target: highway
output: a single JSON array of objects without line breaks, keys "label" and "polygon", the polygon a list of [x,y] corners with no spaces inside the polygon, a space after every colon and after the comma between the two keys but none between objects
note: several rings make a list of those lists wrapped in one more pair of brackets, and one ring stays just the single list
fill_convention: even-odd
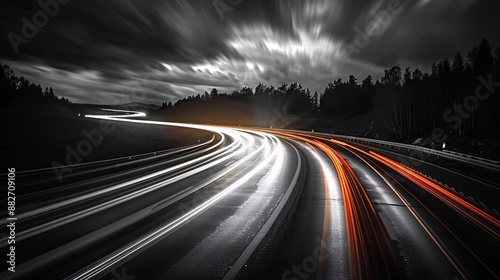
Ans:
[{"label": "highway", "polygon": [[[197,129],[211,132],[212,137],[197,144],[158,152],[88,163],[71,167],[74,171],[57,187],[42,189],[36,187],[53,183],[46,175],[50,170],[37,170],[20,174],[18,184],[24,179],[31,182],[30,188],[39,190],[18,196],[16,234],[16,273],[5,270],[0,274],[1,279],[298,279],[500,279],[500,223],[499,206],[500,181],[487,182],[422,161],[416,166],[405,166],[408,157],[378,148],[342,140],[325,134],[271,129],[171,123],[145,120],[143,113],[108,110],[101,115],[86,115],[89,119]],[[7,235],[1,235],[1,249],[8,253]],[[6,215],[0,222],[6,228]]]}]

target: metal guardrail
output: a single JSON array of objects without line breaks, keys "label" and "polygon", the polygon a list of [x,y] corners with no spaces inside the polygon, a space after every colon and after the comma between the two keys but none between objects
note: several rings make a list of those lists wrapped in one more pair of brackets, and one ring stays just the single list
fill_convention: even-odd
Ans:
[{"label": "metal guardrail", "polygon": [[500,172],[500,162],[492,160],[477,157],[469,155],[446,150],[442,151],[424,147],[408,144],[365,138],[332,134],[322,133],[323,134],[333,138],[337,138],[350,141],[359,143],[372,144],[376,144],[380,146],[385,146],[390,147],[401,148],[421,152],[459,161],[462,162],[478,166],[495,171]]}]

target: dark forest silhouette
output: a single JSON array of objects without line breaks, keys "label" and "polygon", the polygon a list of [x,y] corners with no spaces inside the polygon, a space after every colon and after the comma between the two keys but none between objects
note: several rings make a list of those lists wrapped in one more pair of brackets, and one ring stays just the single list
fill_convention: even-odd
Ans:
[{"label": "dark forest silhouette", "polygon": [[[231,93],[220,93],[217,89],[179,100],[175,104],[166,101],[156,113],[164,119],[179,121],[268,126],[274,120],[278,120],[282,127],[295,128],[290,119],[301,120],[307,119],[313,122],[333,120],[337,123],[346,120],[365,115],[381,117],[384,128],[389,131],[394,139],[405,140],[429,136],[438,128],[448,135],[456,135],[481,138],[500,138],[500,98],[495,90],[499,87],[500,77],[500,46],[493,52],[489,42],[484,38],[480,43],[464,56],[458,52],[452,60],[447,59],[432,64],[431,73],[424,73],[420,70],[407,68],[403,70],[397,66],[385,70],[381,79],[374,81],[371,75],[359,82],[352,74],[346,82],[338,79],[328,84],[322,93],[312,93],[299,83],[284,84],[278,87],[259,84],[255,89],[246,87]],[[69,99],[57,97],[52,88],[44,89],[22,77],[18,78],[9,66],[0,64],[0,105],[12,107],[29,107],[34,104],[55,104],[66,105],[70,104]],[[253,118],[267,121],[254,122]]]},{"label": "dark forest silhouette", "polygon": [[29,105],[34,105],[42,103],[49,104],[70,104],[69,100],[66,98],[58,98],[55,94],[53,89],[46,87],[44,91],[41,86],[31,82],[23,77],[17,77],[12,69],[7,65],[0,64],[0,103],[2,106],[19,107],[25,107]]},{"label": "dark forest silhouette", "polygon": [[[385,70],[382,78],[374,82],[371,75],[359,82],[352,74],[346,82],[339,79],[328,84],[323,93],[312,93],[299,83],[284,84],[277,88],[260,83],[255,89],[245,87],[230,94],[220,93],[217,89],[179,100],[175,104],[164,102],[161,109],[171,116],[175,116],[178,111],[189,111],[189,108],[223,107],[222,104],[238,104],[242,107],[264,112],[271,118],[281,114],[303,118],[328,119],[344,120],[372,112],[382,115],[385,128],[393,133],[395,139],[404,140],[431,135],[436,128],[440,129],[448,135],[458,135],[476,137],[500,137],[500,99],[495,89],[496,81],[500,81],[500,46],[493,52],[489,42],[485,38],[465,56],[457,52],[452,61],[448,59],[432,64],[431,73],[424,73],[420,70],[407,68],[403,70],[398,66]],[[200,114],[200,122],[207,115]]]}]

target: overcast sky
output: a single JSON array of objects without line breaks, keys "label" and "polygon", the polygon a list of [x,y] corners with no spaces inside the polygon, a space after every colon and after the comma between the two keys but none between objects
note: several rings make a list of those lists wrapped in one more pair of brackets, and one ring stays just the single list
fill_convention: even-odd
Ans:
[{"label": "overcast sky", "polygon": [[[57,94],[78,103],[115,104],[133,101],[158,104],[164,101],[173,101],[216,88],[221,92],[231,92],[244,86],[254,87],[260,82],[278,87],[281,83],[299,82],[313,91],[323,92],[328,82],[354,74],[360,81],[369,74],[378,79],[385,69],[397,65],[428,70],[432,61],[451,58],[457,50],[465,54],[485,36],[495,49],[500,43],[500,0],[386,0],[382,1],[312,0],[218,0],[58,0],[40,0],[59,4],[48,6],[49,16],[35,0],[0,0],[1,35],[0,62],[10,65],[16,73],[44,86],[52,86]],[[33,24],[35,14],[36,32],[32,27],[23,29],[23,17]]]}]

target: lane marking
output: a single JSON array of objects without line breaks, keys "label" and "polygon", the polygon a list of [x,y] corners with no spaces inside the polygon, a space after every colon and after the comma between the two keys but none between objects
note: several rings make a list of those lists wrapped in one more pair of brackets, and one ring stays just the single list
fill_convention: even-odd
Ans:
[{"label": "lane marking", "polygon": [[485,186],[492,188],[496,190],[500,190],[500,188],[487,182],[483,181],[477,179],[467,175],[435,164],[421,160],[417,158],[412,157],[402,154],[373,147],[367,145],[359,144],[358,142],[358,145],[363,146],[367,148],[393,154],[399,156],[405,157],[406,159],[418,161],[424,164],[426,164],[455,174],[469,179],[477,182]]},{"label": "lane marking", "polygon": [[[319,153],[316,148],[307,142],[304,143],[309,146],[312,151],[310,151],[313,155],[318,161],[321,167],[321,171],[323,176],[324,190],[324,209],[323,220],[322,233],[320,241],[321,244],[327,244],[329,232],[330,224],[330,188],[330,184],[327,175],[325,171],[327,168],[325,162],[321,160]],[[320,246],[320,252],[318,258],[318,268],[316,272],[316,279],[320,280],[323,278],[324,268],[325,267],[324,263],[327,257],[325,252],[327,251],[326,246]]]},{"label": "lane marking", "polygon": [[300,155],[295,147],[291,145],[294,149],[298,157],[298,162],[296,171],[291,183],[290,184],[287,191],[273,213],[242,254],[226,274],[222,280],[231,280],[235,278],[240,271],[244,266],[257,247],[263,239],[267,234],[283,209],[285,205],[289,199],[294,189],[297,182],[302,165]]},{"label": "lane marking", "polygon": [[[150,234],[135,241],[117,250],[111,254],[97,262],[83,269],[71,276],[72,279],[92,279],[100,274],[105,272],[115,265],[145,250],[162,238],[167,236],[194,219],[206,211],[240,187],[266,166],[277,156],[278,150],[274,145],[279,145],[280,143],[277,137],[271,135],[266,138],[271,139],[272,148],[274,148],[268,156],[254,168],[228,187],[204,203],[180,217]],[[267,146],[270,150],[271,147]]]},{"label": "lane marking", "polygon": [[[429,228],[425,222],[409,203],[395,188],[386,178],[360,155],[355,152],[350,148],[347,148],[351,153],[359,158],[364,162],[384,181],[399,199],[400,199],[423,229],[433,241],[455,269],[464,279],[468,279],[460,268],[462,265],[455,262],[455,258],[451,253],[444,243],[434,233],[431,228]],[[441,221],[435,217],[433,213],[415,197],[410,193],[395,179],[386,172],[384,171],[392,180],[404,189],[425,209],[432,215],[441,223]],[[358,147],[354,149],[366,154],[366,152],[359,149]],[[463,244],[462,241],[451,232],[458,240],[460,242]],[[449,230],[444,224],[445,228]],[[469,248],[466,246],[467,250]]]}]

